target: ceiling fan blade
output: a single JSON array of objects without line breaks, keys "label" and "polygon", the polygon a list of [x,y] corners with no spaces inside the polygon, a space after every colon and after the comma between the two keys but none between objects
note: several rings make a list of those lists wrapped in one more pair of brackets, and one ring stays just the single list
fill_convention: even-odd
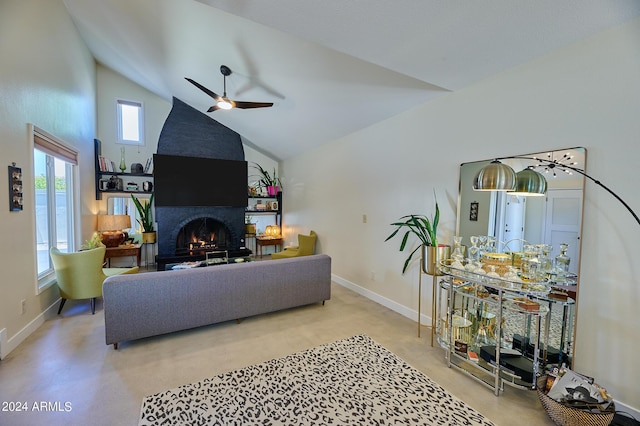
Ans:
[{"label": "ceiling fan blade", "polygon": [[221,97],[220,96],[214,92],[204,86],[193,80],[185,77],[185,79],[194,85],[207,94],[213,98],[217,100]]},{"label": "ceiling fan blade", "polygon": [[217,104],[212,106],[206,111],[208,112],[212,112],[217,110],[220,109]]},{"label": "ceiling fan blade", "polygon": [[270,107],[274,104],[270,102],[251,102],[235,101],[235,108],[243,109],[258,108]]}]

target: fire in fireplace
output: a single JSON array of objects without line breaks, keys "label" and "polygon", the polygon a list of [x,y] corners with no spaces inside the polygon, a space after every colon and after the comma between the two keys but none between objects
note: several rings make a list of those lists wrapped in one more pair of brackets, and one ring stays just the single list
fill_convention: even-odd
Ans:
[{"label": "fire in fireplace", "polygon": [[182,227],[178,233],[176,240],[176,255],[193,255],[215,250],[230,250],[230,232],[228,227],[220,221],[209,217],[203,217],[191,221]]}]

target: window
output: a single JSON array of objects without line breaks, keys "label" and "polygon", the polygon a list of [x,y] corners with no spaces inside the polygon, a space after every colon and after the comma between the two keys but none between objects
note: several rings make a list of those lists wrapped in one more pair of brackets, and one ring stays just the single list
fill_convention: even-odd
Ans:
[{"label": "window", "polygon": [[71,252],[75,250],[75,200],[74,191],[77,160],[77,152],[67,147],[61,142],[36,128],[33,128],[34,154],[35,217],[36,233],[36,258],[38,277],[38,289],[42,289],[52,282],[55,276],[49,253],[50,247],[55,247],[65,252]]},{"label": "window", "polygon": [[143,106],[142,102],[116,99],[117,115],[117,131],[118,143],[125,144],[140,145],[144,145],[144,123]]}]

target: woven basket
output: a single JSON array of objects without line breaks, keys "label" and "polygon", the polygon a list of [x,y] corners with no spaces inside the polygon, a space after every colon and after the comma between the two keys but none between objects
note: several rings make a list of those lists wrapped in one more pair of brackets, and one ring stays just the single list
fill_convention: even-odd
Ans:
[{"label": "woven basket", "polygon": [[545,385],[547,380],[547,375],[542,375],[537,380],[536,390],[541,403],[548,415],[557,425],[566,426],[608,426],[612,421],[615,415],[615,409],[613,401],[609,406],[606,411],[599,413],[595,413],[587,411],[581,410],[566,406],[548,397],[544,392]]}]

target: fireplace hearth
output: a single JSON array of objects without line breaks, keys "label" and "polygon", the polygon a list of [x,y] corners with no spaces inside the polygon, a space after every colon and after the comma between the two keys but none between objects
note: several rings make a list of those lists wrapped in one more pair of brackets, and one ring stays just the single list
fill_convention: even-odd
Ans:
[{"label": "fireplace hearth", "polygon": [[225,224],[214,218],[208,217],[203,217],[191,221],[181,228],[177,236],[175,254],[179,256],[201,254],[212,251],[225,250],[233,249],[230,245],[230,232],[228,228]]}]

